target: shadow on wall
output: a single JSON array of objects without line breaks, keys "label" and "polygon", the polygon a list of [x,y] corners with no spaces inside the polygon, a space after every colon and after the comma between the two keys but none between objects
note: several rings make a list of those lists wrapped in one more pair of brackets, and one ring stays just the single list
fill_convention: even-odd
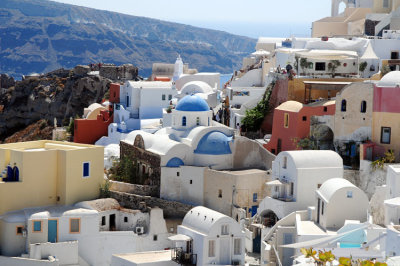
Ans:
[{"label": "shadow on wall", "polygon": [[255,168],[257,169],[268,170],[272,168],[272,161],[274,161],[276,156],[265,149],[262,145],[255,141],[244,137],[236,137],[234,141],[235,145],[234,144],[234,148],[233,169],[244,169]]}]

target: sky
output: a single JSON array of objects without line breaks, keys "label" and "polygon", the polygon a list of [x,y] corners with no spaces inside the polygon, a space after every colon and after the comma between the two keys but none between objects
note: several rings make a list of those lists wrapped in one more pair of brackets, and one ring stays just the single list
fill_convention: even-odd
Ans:
[{"label": "sky", "polygon": [[330,15],[330,0],[277,0],[279,1],[268,0],[159,0],[54,0],[59,2],[134,15],[159,19],[229,32],[235,34],[257,38],[261,36],[274,37],[289,37],[293,35],[300,37],[310,36],[311,32],[311,22]]}]

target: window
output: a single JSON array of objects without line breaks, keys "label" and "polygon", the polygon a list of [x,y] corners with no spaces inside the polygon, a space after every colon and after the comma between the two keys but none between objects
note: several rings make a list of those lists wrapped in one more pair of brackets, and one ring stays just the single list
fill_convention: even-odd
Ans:
[{"label": "window", "polygon": [[126,97],[126,107],[129,107],[130,105],[130,100],[129,102],[130,99],[128,95]]},{"label": "window", "polygon": [[328,110],[329,109],[325,106],[323,109],[324,112],[327,112]]},{"label": "window", "polygon": [[279,191],[279,187],[277,186],[275,186],[275,192],[278,192]]},{"label": "window", "polygon": [[361,104],[361,113],[366,113],[367,107],[367,102],[366,101],[362,101]]},{"label": "window", "polygon": [[221,228],[221,235],[229,235],[229,229],[228,225],[222,225]]},{"label": "window", "polygon": [[70,221],[70,233],[80,233],[80,219],[78,218],[71,218]]},{"label": "window", "polygon": [[234,255],[241,255],[241,239],[234,239]]},{"label": "window", "polygon": [[218,191],[218,197],[221,198],[222,198],[222,191],[220,188]]},{"label": "window", "polygon": [[90,177],[90,163],[88,162],[84,162],[83,165],[83,178],[87,178]]},{"label": "window", "polygon": [[258,193],[253,193],[253,202],[257,202],[258,195],[256,194]]},{"label": "window", "polygon": [[324,213],[324,203],[322,200],[321,214],[322,216]]},{"label": "window", "polygon": [[42,221],[33,221],[33,232],[42,232]]},{"label": "window", "polygon": [[157,241],[158,240],[158,236],[157,235],[153,235],[153,241]]},{"label": "window", "polygon": [[127,223],[128,221],[128,217],[124,217],[124,222]]},{"label": "window", "polygon": [[341,103],[341,110],[342,112],[346,112],[347,108],[347,102],[344,98]]},{"label": "window", "polygon": [[166,99],[166,95],[164,94],[162,94],[162,100],[165,101]]},{"label": "window", "polygon": [[186,126],[186,116],[183,116],[182,119],[182,126]]},{"label": "window", "polygon": [[399,59],[399,52],[397,51],[392,51],[391,54],[391,59],[395,59],[393,60]]},{"label": "window", "polygon": [[325,71],[326,69],[326,63],[324,62],[316,62],[315,65],[315,70],[318,71]]},{"label": "window", "polygon": [[102,217],[101,225],[104,226],[106,225],[106,218],[107,217],[103,216]]},{"label": "window", "polygon": [[213,240],[209,240],[208,249],[208,257],[215,257],[215,241]]},{"label": "window", "polygon": [[180,172],[177,172],[177,176],[179,177],[180,176]]},{"label": "window", "polygon": [[23,228],[25,227],[21,226],[17,226],[16,229],[16,234],[18,235],[22,235],[23,233]]},{"label": "window", "polygon": [[172,95],[168,95],[168,100],[172,100]]},{"label": "window", "polygon": [[284,115],[284,127],[287,128],[289,127],[289,115],[290,114],[286,113]]},{"label": "window", "polygon": [[302,119],[303,121],[307,121],[307,117],[305,116],[303,116]]},{"label": "window", "polygon": [[290,195],[293,196],[294,194],[294,184],[292,181],[290,184]]},{"label": "window", "polygon": [[352,198],[353,196],[353,195],[352,191],[347,191],[347,198]]},{"label": "window", "polygon": [[193,183],[191,179],[190,182],[191,185]]},{"label": "window", "polygon": [[282,168],[286,169],[287,167],[287,158],[286,155],[283,159],[283,164]]},{"label": "window", "polygon": [[321,184],[318,184],[317,186],[318,190],[321,186]]},{"label": "window", "polygon": [[389,8],[389,0],[383,0],[383,8]]},{"label": "window", "polygon": [[198,116],[196,119],[196,124],[197,126],[200,125],[200,118]]},{"label": "window", "polygon": [[391,128],[389,127],[382,127],[381,130],[381,143],[384,144],[390,144],[391,134]]}]

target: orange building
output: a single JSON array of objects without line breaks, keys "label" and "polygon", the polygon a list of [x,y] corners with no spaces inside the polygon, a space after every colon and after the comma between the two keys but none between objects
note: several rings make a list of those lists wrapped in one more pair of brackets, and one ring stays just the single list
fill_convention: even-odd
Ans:
[{"label": "orange building", "polygon": [[272,135],[270,141],[263,146],[272,153],[277,154],[282,151],[297,150],[297,146],[296,141],[310,136],[310,132],[311,118],[314,116],[335,115],[335,101],[322,101],[307,105],[294,101],[287,101],[276,108],[274,113]]},{"label": "orange building", "polygon": [[110,86],[110,95],[109,100],[110,104],[107,109],[101,110],[95,119],[74,119],[74,142],[79,143],[89,144],[93,144],[102,137],[108,135],[108,127],[113,121],[113,103],[120,103],[120,85],[113,82]]}]

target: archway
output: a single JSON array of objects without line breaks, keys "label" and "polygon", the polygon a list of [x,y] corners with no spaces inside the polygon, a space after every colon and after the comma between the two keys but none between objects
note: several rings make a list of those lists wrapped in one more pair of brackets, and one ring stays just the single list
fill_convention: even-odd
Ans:
[{"label": "archway", "polygon": [[312,137],[315,139],[316,143],[316,148],[319,150],[333,150],[334,148],[333,140],[334,138],[334,134],[332,130],[329,126],[322,124],[321,124],[314,126],[312,129]]},{"label": "archway", "polygon": [[274,211],[270,210],[267,210],[262,213],[261,214],[262,224],[267,227],[273,227],[279,219],[277,215],[276,215]]}]

